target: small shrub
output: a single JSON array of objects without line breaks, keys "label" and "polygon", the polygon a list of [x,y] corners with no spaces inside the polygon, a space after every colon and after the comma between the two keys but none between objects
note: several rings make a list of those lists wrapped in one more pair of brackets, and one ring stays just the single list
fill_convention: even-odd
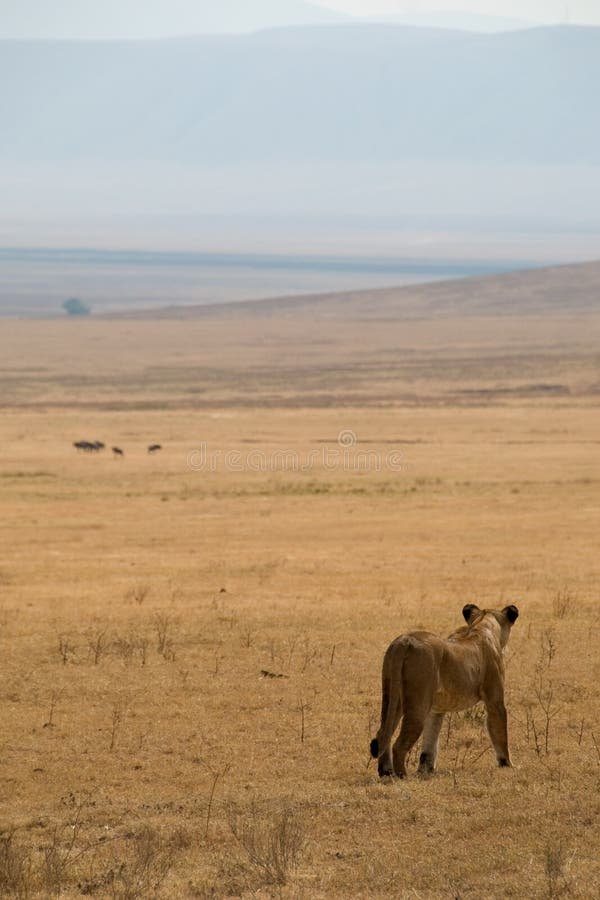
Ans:
[{"label": "small shrub", "polygon": [[[42,858],[40,874],[40,881],[47,896],[60,895],[67,885],[74,863],[89,850],[89,846],[85,845],[82,840],[82,816],[84,808],[84,803],[80,801],[76,807],[74,816],[71,822],[55,826],[51,833],[49,841],[42,847]],[[73,796],[73,802],[77,803]]]},{"label": "small shrub", "polygon": [[109,749],[112,752],[115,748],[118,734],[121,726],[123,715],[123,710],[120,704],[118,703],[113,706],[111,714],[111,733]]},{"label": "small shrub", "polygon": [[571,612],[574,602],[574,596],[567,586],[557,591],[552,604],[554,617],[562,620]]},{"label": "small shrub", "polygon": [[539,675],[546,669],[549,669],[551,666],[557,651],[557,647],[555,641],[553,629],[545,629],[542,633],[540,639],[540,648],[539,657],[536,666]]},{"label": "small shrub", "polygon": [[229,825],[234,836],[247,855],[250,862],[254,868],[260,871],[268,883],[282,885],[287,883],[291,874],[297,869],[306,841],[304,825],[291,806],[285,805],[277,812],[267,811],[261,812],[254,804],[244,813],[234,806],[229,807]]},{"label": "small shrub", "polygon": [[146,599],[151,589],[149,584],[141,583],[134,586],[127,591],[125,596],[127,600],[131,600],[140,605],[142,605]]},{"label": "small shrub", "polygon": [[90,655],[93,661],[94,665],[98,665],[100,660],[105,653],[108,647],[107,630],[109,630],[105,627],[96,630],[88,635],[88,647]]},{"label": "small shrub", "polygon": [[567,895],[570,891],[570,885],[566,869],[567,865],[567,855],[562,841],[555,843],[548,843],[545,848],[544,853],[545,871],[548,891],[547,896],[554,899]]},{"label": "small shrub", "polygon": [[23,900],[31,896],[33,860],[31,850],[19,844],[16,840],[14,829],[0,833],[0,896],[7,896]]},{"label": "small shrub", "polygon": [[66,635],[62,634],[58,638],[58,649],[63,665],[66,665],[70,658],[72,658],[75,654],[75,649]]},{"label": "small shrub", "polygon": [[174,660],[175,654],[174,655],[172,640],[170,636],[170,632],[172,624],[172,620],[169,613],[156,613],[153,619],[156,633],[157,643],[157,652],[162,655],[166,659]]},{"label": "small shrub", "polygon": [[177,848],[171,840],[166,840],[158,830],[146,825],[138,832],[129,836],[125,859],[116,860],[110,872],[110,883],[108,887],[108,895],[118,900],[132,900],[154,896],[161,886],[172,868]]}]

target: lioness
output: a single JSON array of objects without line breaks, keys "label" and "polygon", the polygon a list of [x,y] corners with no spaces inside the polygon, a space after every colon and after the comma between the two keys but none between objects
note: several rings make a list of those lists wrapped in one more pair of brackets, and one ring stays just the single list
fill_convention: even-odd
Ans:
[{"label": "lioness", "polygon": [[[506,708],[504,704],[504,677],[503,654],[511,629],[519,614],[516,606],[510,605],[501,610],[482,610],[473,604],[468,604],[461,610],[467,624],[454,632],[445,640],[429,632],[415,631],[396,638],[387,649],[383,660],[381,725],[376,738],[371,741],[371,755],[378,760],[378,772],[381,777],[395,775],[401,778],[406,776],[406,757],[423,731],[422,749],[418,769],[419,773],[426,774],[434,771],[440,731],[445,713],[467,709],[482,700],[486,706],[488,732],[500,767],[511,766],[508,747]],[[402,725],[391,754],[391,739],[402,716]]]}]

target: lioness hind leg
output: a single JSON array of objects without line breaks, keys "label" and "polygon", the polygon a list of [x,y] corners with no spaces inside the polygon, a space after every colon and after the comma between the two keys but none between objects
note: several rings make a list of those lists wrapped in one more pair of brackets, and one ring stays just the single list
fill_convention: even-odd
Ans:
[{"label": "lioness hind leg", "polygon": [[421,735],[426,719],[426,711],[415,707],[405,709],[399,736],[394,745],[393,750],[393,764],[394,774],[401,778],[406,777],[406,758],[412,748]]},{"label": "lioness hind leg", "polygon": [[419,774],[430,774],[434,772],[437,754],[439,734],[441,729],[444,718],[444,714],[430,713],[425,722],[423,734],[423,738],[418,770]]},{"label": "lioness hind leg", "polygon": [[511,767],[508,745],[507,718],[506,709],[503,700],[497,700],[486,703],[487,719],[487,725],[488,731],[496,756],[499,767]]},{"label": "lioness hind leg", "polygon": [[402,690],[404,701],[404,714],[399,735],[393,749],[394,773],[400,777],[406,777],[406,759],[410,751],[420,736],[431,711],[433,696],[433,686],[435,682],[435,658],[432,650],[424,645],[412,644],[407,648],[402,675],[403,679]]},{"label": "lioness hind leg", "polygon": [[370,741],[370,752],[372,757],[376,759],[379,757],[382,738],[385,731],[385,725],[387,718],[389,705],[390,685],[389,677],[387,677],[384,669],[382,680],[382,697],[380,723],[380,727],[376,737]]},{"label": "lioness hind leg", "polygon": [[398,694],[394,701],[394,707],[388,709],[385,723],[381,727],[376,738],[371,742],[371,749],[372,755],[376,749],[378,756],[378,773],[380,777],[390,776],[394,774],[394,768],[392,763],[391,744],[391,740],[402,715],[402,697]]}]

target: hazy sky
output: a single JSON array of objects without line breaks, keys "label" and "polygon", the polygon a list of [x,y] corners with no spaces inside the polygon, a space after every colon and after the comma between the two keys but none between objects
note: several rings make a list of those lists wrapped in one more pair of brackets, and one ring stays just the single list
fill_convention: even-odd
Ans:
[{"label": "hazy sky", "polygon": [[600,0],[540,0],[320,0],[321,4],[337,10],[357,15],[376,15],[380,13],[393,13],[397,14],[421,12],[456,10],[549,22],[564,21],[568,14],[571,21],[600,24]]}]

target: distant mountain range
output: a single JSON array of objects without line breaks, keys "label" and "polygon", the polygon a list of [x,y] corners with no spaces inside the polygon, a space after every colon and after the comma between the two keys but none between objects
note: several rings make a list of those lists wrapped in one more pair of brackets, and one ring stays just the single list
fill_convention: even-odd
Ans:
[{"label": "distant mountain range", "polygon": [[0,42],[0,159],[56,161],[91,160],[184,162],[188,164],[303,163],[332,162],[465,161],[473,163],[559,163],[600,164],[600,118],[597,111],[600,80],[600,28],[556,27],[489,35],[375,24],[277,29],[244,36],[203,37],[151,42]]},{"label": "distant mountain range", "polygon": [[[55,39],[84,40],[105,39],[133,40],[221,33],[246,33],[267,28],[352,22],[383,21],[398,24],[481,32],[494,32],[533,27],[535,22],[519,18],[462,11],[458,9],[354,17],[330,9],[320,3],[306,0],[103,0],[102,4],[89,0],[14,0],[4,4],[0,18],[0,39]],[[583,21],[600,23],[600,14],[593,7],[593,0],[570,0],[570,4],[546,4],[540,0],[537,10],[539,17],[536,24],[553,24]],[[529,14],[535,16],[531,2],[528,7]]]},{"label": "distant mountain range", "polygon": [[[582,245],[598,255],[592,234],[600,232],[600,118],[597,105],[600,80],[600,28],[553,27],[492,34],[370,23],[326,24],[244,34],[143,41],[0,41],[0,236],[5,244],[32,241],[28,221],[48,221],[41,231],[55,245],[68,233],[76,244],[88,240],[80,226],[69,225],[72,216],[88,221],[104,215],[103,240],[108,247],[116,232],[143,246],[140,228],[173,246],[195,246],[190,217],[201,217],[202,245],[260,249],[264,235],[286,242],[297,229],[303,246],[334,248],[332,235],[351,237],[358,226],[371,246],[377,246],[375,235],[387,230],[391,249],[406,228],[424,232],[456,230],[478,236],[498,228],[520,233],[566,234],[566,241],[548,237],[558,260],[569,258],[570,234],[585,233]],[[520,251],[516,236],[507,255],[536,258],[531,248]],[[217,216],[219,241],[207,223]],[[120,216],[143,216],[128,225]]]},{"label": "distant mountain range", "polygon": [[265,28],[312,24],[323,24],[348,21],[349,17],[303,0],[104,0],[101,4],[93,0],[53,0],[52,4],[44,0],[18,0],[2,10],[0,21],[0,38],[37,39],[86,39],[155,39],[163,37],[212,33],[245,33]]},{"label": "distant mountain range", "polygon": [[436,12],[416,12],[399,15],[391,15],[370,17],[372,21],[429,28],[441,28],[488,33],[519,30],[532,27],[539,27],[539,23],[522,19],[456,11],[438,11]]}]

